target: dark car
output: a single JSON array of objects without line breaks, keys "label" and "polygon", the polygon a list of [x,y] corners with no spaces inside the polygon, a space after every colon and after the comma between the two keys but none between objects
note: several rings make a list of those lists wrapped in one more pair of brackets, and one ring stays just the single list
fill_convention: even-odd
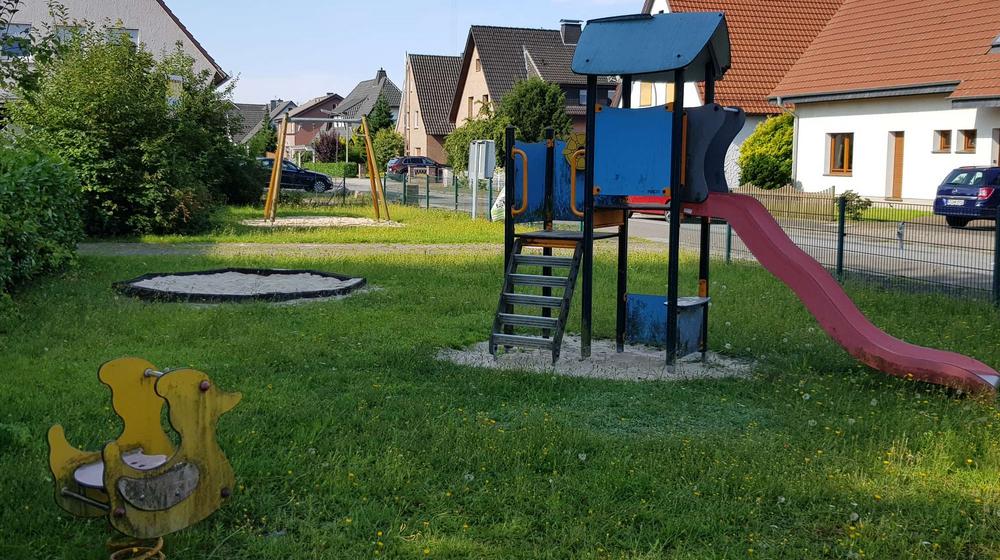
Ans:
[{"label": "dark car", "polygon": [[934,214],[944,216],[948,225],[954,228],[964,228],[970,221],[978,219],[995,219],[1000,205],[1000,167],[964,167],[953,170],[938,188],[934,204]]},{"label": "dark car", "polygon": [[427,157],[417,156],[406,156],[408,157],[395,158],[389,161],[387,165],[387,173],[400,175],[409,173],[410,168],[427,168],[429,173],[437,175],[444,166]]},{"label": "dark car", "polygon": [[[326,191],[333,187],[333,182],[329,176],[319,173],[300,168],[291,162],[285,160],[282,167],[281,186],[282,189],[298,189],[321,193]],[[257,160],[262,167],[267,170],[272,170],[274,163],[273,158],[258,157]]]}]

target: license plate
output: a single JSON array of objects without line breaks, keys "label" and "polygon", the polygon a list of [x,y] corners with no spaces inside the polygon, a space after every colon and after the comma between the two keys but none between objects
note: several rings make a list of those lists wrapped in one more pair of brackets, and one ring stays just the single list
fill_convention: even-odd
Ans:
[{"label": "license plate", "polygon": [[945,204],[948,206],[964,206],[965,204],[965,200],[959,199],[948,199]]}]

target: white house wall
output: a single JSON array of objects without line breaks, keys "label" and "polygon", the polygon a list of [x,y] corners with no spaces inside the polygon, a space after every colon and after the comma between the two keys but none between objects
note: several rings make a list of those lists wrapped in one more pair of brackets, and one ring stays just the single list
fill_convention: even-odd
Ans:
[{"label": "white house wall", "polygon": [[[851,190],[868,197],[886,197],[891,195],[892,167],[891,132],[904,132],[902,197],[909,199],[933,199],[937,186],[952,168],[970,165],[990,165],[995,157],[994,129],[1000,129],[1000,109],[992,108],[953,109],[943,94],[853,101],[799,104],[796,109],[795,181],[806,191],[817,191],[834,187],[838,193]],[[853,171],[851,176],[836,176],[828,174],[829,154],[828,135],[834,133],[854,133]],[[958,131],[977,129],[976,153],[959,153],[961,139]],[[935,153],[935,133],[939,130],[950,130],[952,134],[952,148],[950,153]]]},{"label": "white house wall", "polygon": [[[177,43],[181,43],[185,52],[195,58],[195,72],[206,70],[215,73],[215,68],[183,31],[155,0],[60,0],[66,8],[71,20],[88,21],[101,25],[109,23],[113,26],[128,29],[135,29],[139,31],[138,42],[146,44],[146,49],[159,58],[173,52]],[[42,23],[53,23],[48,13],[47,3],[43,0],[31,0],[20,4],[19,10],[13,17],[12,23],[28,23],[39,29]]]}]

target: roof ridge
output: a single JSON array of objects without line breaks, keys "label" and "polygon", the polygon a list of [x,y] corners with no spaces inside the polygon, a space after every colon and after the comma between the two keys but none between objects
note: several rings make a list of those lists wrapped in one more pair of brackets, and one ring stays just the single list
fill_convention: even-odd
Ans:
[{"label": "roof ridge", "polygon": [[471,28],[490,29],[524,30],[525,31],[544,31],[556,33],[561,32],[557,29],[539,28],[520,27],[512,26],[479,25],[472,25]]}]

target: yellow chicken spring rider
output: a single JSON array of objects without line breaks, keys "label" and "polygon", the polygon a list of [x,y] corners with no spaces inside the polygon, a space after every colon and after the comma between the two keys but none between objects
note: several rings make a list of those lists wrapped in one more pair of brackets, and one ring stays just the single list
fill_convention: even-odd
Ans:
[{"label": "yellow chicken spring rider", "polygon": [[[112,390],[112,406],[124,425],[121,435],[98,452],[81,452],[68,443],[62,425],[55,425],[48,431],[49,461],[55,484],[55,499],[62,508],[76,516],[93,518],[107,516],[113,528],[128,536],[148,541],[141,546],[127,546],[110,556],[114,560],[125,558],[164,558],[162,536],[190,527],[214,513],[233,492],[234,473],[216,438],[216,427],[219,417],[234,408],[241,399],[241,394],[222,392],[201,372],[189,368],[160,373],[150,362],[137,358],[125,358],[106,363],[99,370],[99,379]],[[176,449],[161,425],[163,405],[168,404],[170,424],[181,438]]]}]

